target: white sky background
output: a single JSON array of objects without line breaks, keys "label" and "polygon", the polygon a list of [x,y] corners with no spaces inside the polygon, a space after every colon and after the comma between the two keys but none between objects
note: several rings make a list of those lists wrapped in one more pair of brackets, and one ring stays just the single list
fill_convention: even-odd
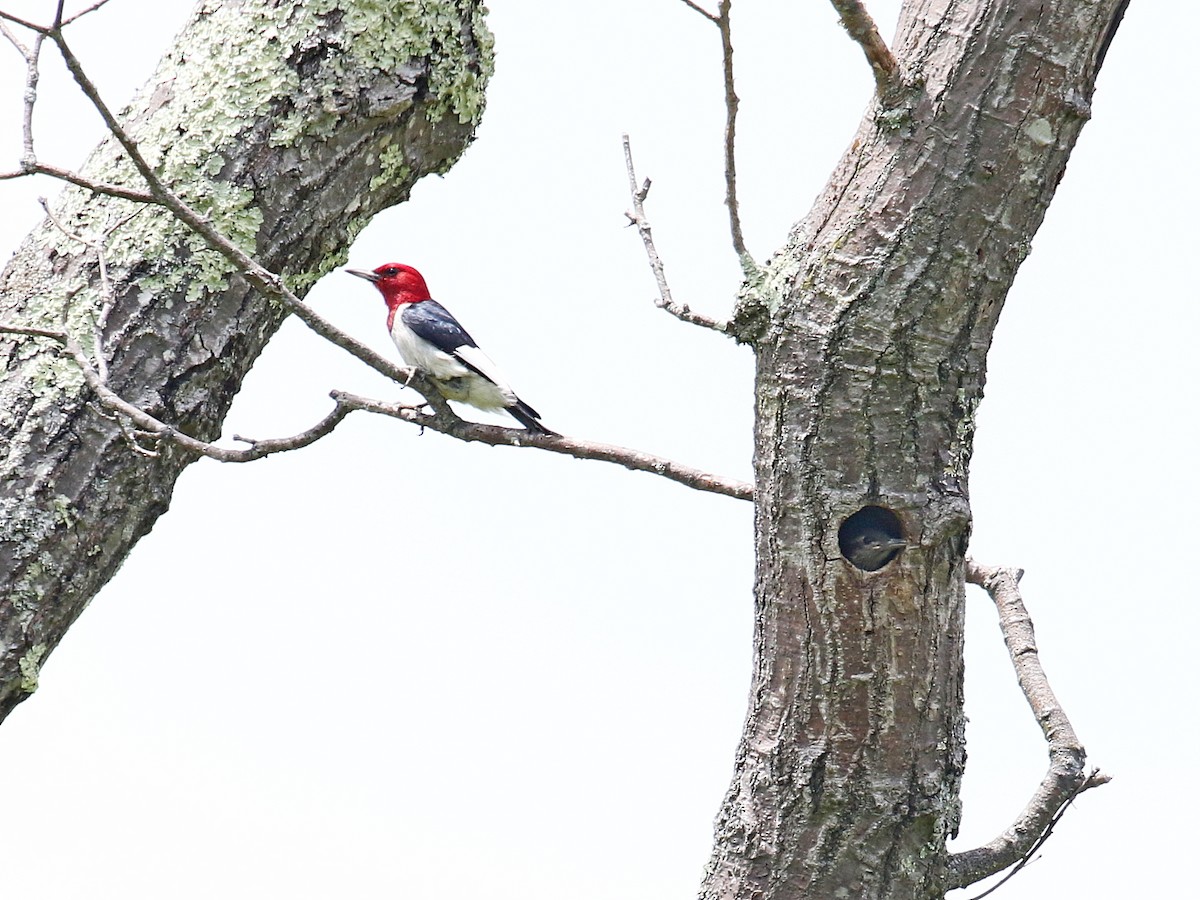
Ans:
[{"label": "white sky background", "polygon": [[[600,463],[460,443],[357,412],[316,447],[240,467],[200,461],[182,476],[171,507],[43,668],[40,690],[0,728],[0,895],[48,900],[222,897],[645,900],[696,895],[741,725],[749,676],[753,555],[751,505]],[[976,559],[1026,568],[1023,586],[1052,683],[1096,763],[1117,780],[1079,800],[1037,860],[1003,890],[1021,898],[1177,896],[1190,873],[1196,804],[1196,606],[1187,585],[1197,558],[1194,337],[1197,332],[1194,70],[1174,36],[1200,32],[1197,4],[1133,3],[1105,64],[1089,123],[997,329],[972,472]],[[722,204],[719,45],[715,30],[676,0],[612,0],[606,3],[493,2],[499,60],[479,138],[448,176],[419,183],[411,201],[378,217],[349,255],[359,267],[394,260],[415,264],[553,429],[664,454],[726,475],[750,477],[752,354],[658,311],[641,243],[621,215],[628,205],[619,134],[630,131],[640,172],[655,179],[648,208],[677,298],[724,316],[739,282]],[[873,86],[868,67],[826,3],[742,2],[736,10],[742,208],[749,247],[764,260],[807,210],[854,131]],[[990,839],[1013,819],[1046,769],[1045,746],[1016,686],[986,594],[971,588],[967,641],[968,765],[961,850]],[[305,428],[327,411],[332,387],[395,397],[395,388],[293,322],[270,345],[231,412],[226,432],[275,437]],[[115,0],[76,29],[73,46],[116,106],[145,80],[191,5]],[[36,130],[43,161],[74,166],[101,135],[47,48]],[[315,309],[388,354],[383,304],[368,285],[337,272],[308,295]],[[20,59],[0,46],[0,170],[19,160]],[[0,246],[14,247],[41,214],[33,199],[53,184],[0,183]],[[45,19],[52,2],[7,2],[4,8]],[[889,36],[899,3],[869,3]]]}]

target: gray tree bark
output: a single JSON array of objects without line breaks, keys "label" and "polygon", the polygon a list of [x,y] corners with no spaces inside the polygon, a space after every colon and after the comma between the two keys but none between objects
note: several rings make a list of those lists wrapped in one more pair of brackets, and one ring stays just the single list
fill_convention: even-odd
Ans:
[{"label": "gray tree bark", "polygon": [[[757,348],[756,501],[757,554],[755,660],[750,706],[702,894],[706,898],[929,898],[942,896],[947,885],[947,841],[958,829],[959,785],[965,759],[962,681],[964,558],[971,525],[967,479],[976,409],[983,392],[987,349],[1006,294],[1052,197],[1088,111],[1096,75],[1125,4],[1120,0],[915,0],[905,6],[893,48],[907,90],[880,92],[824,193],[740,303],[736,327]],[[870,506],[887,508],[908,548],[877,572],[862,571],[840,557],[839,530],[853,513]]]},{"label": "gray tree bark", "polygon": [[[378,5],[357,0],[210,2],[203,3],[122,120],[168,185],[300,293],[343,259],[352,239],[377,212],[404,199],[418,177],[447,169],[470,142],[483,107],[483,91],[491,66],[491,41],[477,0]],[[45,222],[29,236],[0,277],[0,322],[55,330],[65,326],[92,354],[106,357],[112,389],[191,436],[213,440],[244,376],[285,315],[164,209],[70,188],[52,206],[64,227],[87,236],[113,229],[105,252],[113,302],[99,347],[92,339],[93,325],[105,302],[95,253]],[[99,414],[75,364],[44,339],[0,334],[0,444],[0,720],[36,688],[38,668],[90,600],[169,505],[175,480],[194,456],[164,442],[156,458],[135,454],[114,422]],[[146,190],[116,142],[109,139],[93,153],[82,173],[95,180]]]}]

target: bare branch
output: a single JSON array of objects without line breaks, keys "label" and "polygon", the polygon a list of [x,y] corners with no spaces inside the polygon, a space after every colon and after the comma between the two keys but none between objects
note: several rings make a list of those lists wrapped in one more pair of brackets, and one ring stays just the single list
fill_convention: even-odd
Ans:
[{"label": "bare branch", "polygon": [[29,29],[38,34],[44,35],[48,34],[49,30],[46,26],[42,26],[14,15],[3,10],[0,10],[0,18]]},{"label": "bare branch", "polygon": [[745,278],[750,279],[758,273],[758,266],[746,248],[741,225],[736,183],[735,139],[739,100],[735,90],[733,64],[733,48],[731,32],[731,12],[732,0],[720,0],[717,14],[711,13],[690,0],[681,0],[684,4],[718,26],[722,44],[722,65],[726,119],[723,145],[724,149],[726,192],[725,202],[728,209],[731,239]]},{"label": "bare branch", "polygon": [[898,63],[880,34],[872,18],[860,0],[831,0],[832,4],[838,12],[843,26],[848,33],[861,47],[872,69],[876,81],[877,93],[882,97],[890,92],[895,86],[899,77],[899,68]]},{"label": "bare branch", "polygon": [[38,65],[41,47],[46,35],[42,33],[37,33],[31,47],[26,47],[7,26],[0,22],[0,33],[14,46],[24,59],[26,66],[26,81],[23,102],[22,126],[23,146],[21,161],[22,173],[30,170],[36,163],[33,135],[33,114],[37,96],[37,87],[40,76]]},{"label": "bare branch", "polygon": [[629,135],[625,134],[622,138],[628,178],[633,206],[633,212],[625,214],[632,224],[636,226],[645,246],[649,262],[659,290],[659,299],[655,301],[657,307],[663,309],[683,321],[725,333],[727,329],[727,323],[702,314],[693,312],[688,305],[674,302],[666,277],[663,264],[654,244],[651,227],[644,213],[644,201],[648,194],[651,182],[647,179],[639,189],[632,158]]},{"label": "bare branch", "polygon": [[61,344],[65,338],[65,334],[59,331],[29,326],[23,326],[0,322],[0,334],[4,333],[46,338],[53,340]]},{"label": "bare branch", "polygon": [[68,170],[36,162],[33,166],[16,171],[0,173],[0,180],[8,180],[32,175],[41,174],[71,183],[95,193],[152,205],[161,205],[160,201],[151,194],[104,182],[93,181]]},{"label": "bare branch", "polygon": [[74,14],[62,21],[61,27],[65,27],[71,24],[106,5],[109,0],[98,0],[90,6]]},{"label": "bare branch", "polygon": [[1032,623],[1017,586],[1022,573],[1019,569],[981,566],[967,559],[966,580],[985,589],[996,604],[1004,637],[1022,690],[1048,742],[1050,765],[1046,775],[1023,811],[1007,830],[987,845],[950,856],[946,889],[964,887],[1018,863],[1023,866],[1044,840],[1068,804],[1081,792],[1108,782],[1109,777],[1096,771],[1084,774],[1086,754],[1067,717],[1052,691],[1039,659]]},{"label": "bare branch", "polygon": [[711,13],[691,0],[681,0],[682,3],[713,23],[719,23],[719,17]]},{"label": "bare branch", "polygon": [[90,249],[96,255],[100,282],[101,309],[98,315],[93,317],[93,341],[95,356],[94,365],[100,381],[106,384],[108,380],[108,370],[103,347],[103,330],[115,304],[116,298],[108,273],[105,245],[109,236],[119,227],[130,219],[136,212],[109,226],[99,238],[91,239],[69,229],[56,217],[45,198],[41,197],[37,199],[53,226],[66,236]]},{"label": "bare branch", "polygon": [[721,0],[719,7],[720,13],[717,21],[722,40],[722,62],[726,118],[724,146],[726,192],[726,205],[728,211],[732,243],[745,277],[750,280],[759,269],[746,247],[742,230],[736,184],[736,164],[735,143],[739,98],[735,92],[730,14],[732,0]]},{"label": "bare branch", "polygon": [[467,442],[481,442],[493,446],[533,447],[578,458],[616,463],[632,470],[652,473],[696,489],[746,500],[753,500],[753,486],[748,483],[702,472],[658,456],[618,446],[586,441],[559,435],[541,435],[521,429],[467,422],[452,415],[426,414],[411,406],[384,403],[344,392],[333,392],[335,400],[348,406],[401,419]]},{"label": "bare branch", "polygon": [[3,36],[19,53],[26,62],[29,60],[31,51],[19,39],[11,29],[2,21],[0,21],[0,36]]},{"label": "bare branch", "polygon": [[1024,868],[1034,857],[1037,852],[1049,838],[1054,828],[1072,805],[1075,797],[1087,789],[1106,783],[1109,779],[1101,774],[1098,769],[1092,769],[1087,777],[1063,804],[1048,824],[1036,843],[1029,849],[1015,866],[1001,879],[982,893],[974,896],[969,900],[981,900],[997,890]]}]

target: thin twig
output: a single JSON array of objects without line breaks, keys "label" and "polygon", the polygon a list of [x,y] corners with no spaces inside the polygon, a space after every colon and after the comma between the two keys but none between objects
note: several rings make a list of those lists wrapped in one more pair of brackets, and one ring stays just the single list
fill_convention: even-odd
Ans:
[{"label": "thin twig", "polygon": [[0,323],[0,333],[4,333],[46,338],[51,339],[61,344],[66,336],[62,331],[41,328],[34,326],[24,326],[7,323]]},{"label": "thin twig", "polygon": [[745,277],[749,280],[757,274],[759,268],[746,247],[742,230],[736,183],[736,130],[739,102],[734,83],[733,50],[730,15],[732,0],[721,0],[717,22],[720,31],[722,46],[722,64],[726,118],[724,137],[724,147],[726,199],[732,243]]},{"label": "thin twig", "polygon": [[682,3],[713,23],[719,23],[719,17],[711,13],[691,0],[681,0]]},{"label": "thin twig", "polygon": [[42,33],[36,33],[32,46],[27,48],[6,25],[0,22],[0,33],[14,46],[24,59],[26,67],[26,81],[23,99],[22,130],[23,147],[21,161],[21,172],[28,172],[36,163],[33,134],[33,116],[37,95],[37,86],[40,78],[39,67],[40,50],[46,35]]},{"label": "thin twig", "polygon": [[20,40],[10,28],[2,21],[0,21],[0,36],[3,36],[18,52],[27,63],[31,52]]},{"label": "thin twig", "polygon": [[7,180],[40,174],[65,181],[95,193],[155,206],[161,205],[160,201],[151,194],[108,183],[91,180],[65,169],[36,162],[33,166],[10,172],[0,172],[0,180]]},{"label": "thin twig", "polygon": [[644,212],[644,201],[648,194],[651,184],[648,178],[639,189],[632,157],[629,135],[622,136],[628,179],[634,211],[625,213],[631,224],[635,225],[643,241],[649,262],[659,290],[659,297],[655,302],[656,306],[665,310],[680,320],[724,333],[727,329],[727,323],[691,310],[688,305],[674,301],[666,278],[663,264],[654,244],[651,227]]},{"label": "thin twig", "polygon": [[1037,852],[1051,836],[1053,829],[1073,804],[1074,798],[1085,790],[1099,785],[1093,782],[1093,778],[1101,778],[1103,783],[1109,780],[1096,769],[1092,769],[1088,776],[1064,802],[1037,841],[1021,859],[1018,863],[1009,870],[1002,879],[981,893],[969,899],[972,900],[981,900],[997,890],[1024,868],[1034,857]]},{"label": "thin twig", "polygon": [[[97,341],[101,340],[109,318],[115,307],[117,298],[116,293],[111,287],[107,270],[106,258],[102,252],[98,261],[102,288],[107,296],[96,319]],[[126,225],[147,208],[139,205],[115,222],[111,222],[111,210],[109,217],[110,224],[105,227],[104,234],[105,240]]]},{"label": "thin twig", "polygon": [[106,5],[109,0],[98,0],[90,6],[74,14],[67,18],[61,23],[61,27],[65,27],[77,21],[87,15],[97,10]]},{"label": "thin twig", "polygon": [[734,83],[733,50],[731,27],[731,12],[732,0],[720,0],[717,14],[711,13],[690,0],[681,0],[684,4],[715,24],[719,30],[722,47],[722,67],[726,120],[723,143],[726,190],[725,202],[728,210],[731,240],[745,279],[750,280],[758,274],[759,268],[746,246],[742,229],[736,183],[736,130],[739,102]]},{"label": "thin twig", "polygon": [[966,580],[985,589],[996,604],[1005,641],[1021,688],[1047,740],[1050,759],[1048,771],[1024,810],[1007,830],[988,844],[972,850],[950,855],[946,890],[967,886],[1015,864],[1024,865],[1044,839],[1067,804],[1081,792],[1108,782],[1110,778],[1095,770],[1086,775],[1084,769],[1086,754],[1069,720],[1054,694],[1039,660],[1032,622],[1022,600],[1018,586],[1022,572],[1017,569],[981,566],[970,559],[966,561]]},{"label": "thin twig", "polygon": [[80,234],[69,229],[59,220],[44,197],[39,197],[38,201],[53,226],[70,239],[79,243],[91,250],[96,255],[100,282],[101,311],[93,317],[93,335],[95,358],[94,363],[100,382],[108,383],[108,370],[103,345],[103,330],[116,299],[108,273],[105,250],[105,243],[112,232],[124,222],[119,222],[107,229],[101,237],[96,239],[89,239]]},{"label": "thin twig", "polygon": [[841,18],[842,25],[848,33],[861,47],[872,69],[876,82],[877,92],[881,98],[889,95],[899,80],[899,68],[898,63],[880,34],[872,18],[860,0],[830,0]]},{"label": "thin twig", "polygon": [[21,18],[3,10],[0,10],[0,19],[8,21],[26,28],[38,34],[49,34],[49,28]]}]

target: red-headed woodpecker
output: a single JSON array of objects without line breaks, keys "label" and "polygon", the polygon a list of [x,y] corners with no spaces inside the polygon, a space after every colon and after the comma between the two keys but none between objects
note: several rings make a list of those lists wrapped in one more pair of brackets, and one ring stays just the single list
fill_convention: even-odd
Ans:
[{"label": "red-headed woodpecker", "polygon": [[388,307],[388,329],[406,364],[426,374],[445,398],[490,411],[504,409],[531,432],[537,434],[555,434],[540,423],[540,414],[518,397],[502,376],[493,361],[483,352],[462,325],[439,303],[433,300],[421,274],[410,266],[398,263],[386,263],[370,271],[346,268],[346,272],[372,282],[381,293]]}]

